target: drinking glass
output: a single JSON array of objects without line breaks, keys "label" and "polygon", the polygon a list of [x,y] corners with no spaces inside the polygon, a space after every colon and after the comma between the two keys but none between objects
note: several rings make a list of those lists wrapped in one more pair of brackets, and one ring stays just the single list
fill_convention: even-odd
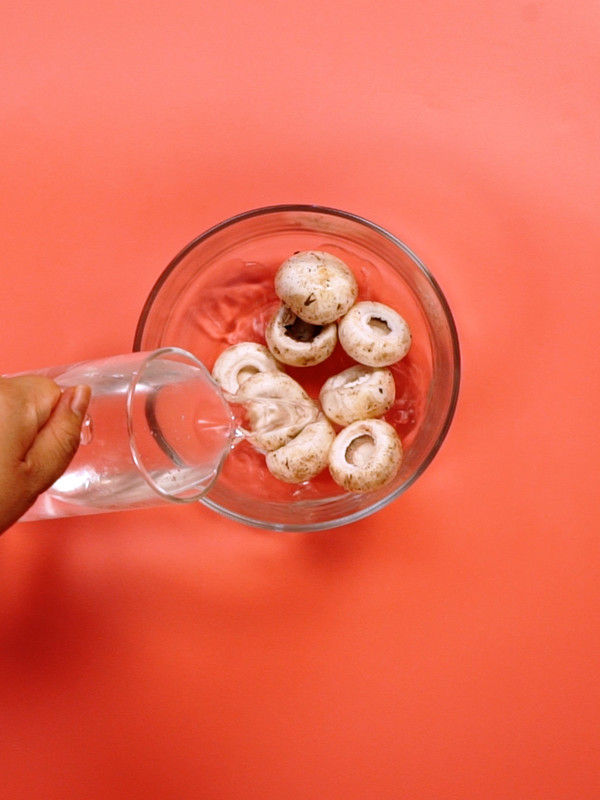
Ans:
[{"label": "drinking glass", "polygon": [[83,424],[79,449],[66,471],[35,503],[23,517],[22,521],[81,515],[174,503],[190,503],[202,497],[215,480],[232,445],[235,433],[235,420],[229,404],[203,364],[188,351],[174,347],[165,347],[149,352],[138,352],[64,366],[49,368],[36,372],[51,378],[62,387],[86,384],[92,388],[91,400]]}]

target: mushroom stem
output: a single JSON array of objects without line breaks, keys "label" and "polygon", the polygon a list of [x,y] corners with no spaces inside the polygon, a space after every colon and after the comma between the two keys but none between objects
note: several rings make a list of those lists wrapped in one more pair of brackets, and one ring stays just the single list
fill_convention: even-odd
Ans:
[{"label": "mushroom stem", "polygon": [[375,449],[375,443],[373,437],[368,434],[364,434],[351,441],[345,452],[345,458],[348,463],[358,467],[365,467],[369,462],[373,456]]}]

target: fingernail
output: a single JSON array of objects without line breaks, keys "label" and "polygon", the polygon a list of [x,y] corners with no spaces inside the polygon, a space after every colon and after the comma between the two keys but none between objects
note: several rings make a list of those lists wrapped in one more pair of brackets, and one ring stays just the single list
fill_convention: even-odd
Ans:
[{"label": "fingernail", "polygon": [[84,416],[90,401],[91,393],[91,388],[86,385],[78,385],[74,390],[70,402],[70,409],[81,418]]}]

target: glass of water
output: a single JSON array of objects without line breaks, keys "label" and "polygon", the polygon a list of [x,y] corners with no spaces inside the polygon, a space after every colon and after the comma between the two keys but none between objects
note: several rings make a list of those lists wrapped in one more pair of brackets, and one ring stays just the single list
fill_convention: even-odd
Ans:
[{"label": "glass of water", "polygon": [[63,387],[87,384],[92,388],[91,400],[83,424],[79,449],[65,473],[41,496],[23,517],[22,521],[81,515],[159,505],[167,502],[184,503],[196,501],[206,493],[217,477],[235,438],[235,420],[229,404],[203,364],[189,352],[179,348],[167,347],[150,352],[138,352],[38,371]]}]

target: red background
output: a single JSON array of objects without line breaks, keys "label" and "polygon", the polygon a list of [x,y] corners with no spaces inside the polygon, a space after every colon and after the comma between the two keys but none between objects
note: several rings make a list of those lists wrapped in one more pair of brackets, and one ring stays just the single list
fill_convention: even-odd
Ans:
[{"label": "red background", "polygon": [[512,0],[490,5],[477,0],[245,2],[26,0],[4,9],[0,35],[0,242],[1,373],[129,351],[139,312],[156,277],[180,247],[215,222],[252,207],[285,202],[329,204],[368,217],[397,234],[427,263],[442,285],[457,319],[463,354],[462,392],[454,425],[436,460],[410,491],[380,514],[346,528],[306,535],[261,532],[226,521],[202,507],[169,508],[15,526],[0,539],[0,785],[10,800],[112,798],[396,800],[590,800],[600,795],[598,406],[600,155],[600,11],[594,2]]}]

